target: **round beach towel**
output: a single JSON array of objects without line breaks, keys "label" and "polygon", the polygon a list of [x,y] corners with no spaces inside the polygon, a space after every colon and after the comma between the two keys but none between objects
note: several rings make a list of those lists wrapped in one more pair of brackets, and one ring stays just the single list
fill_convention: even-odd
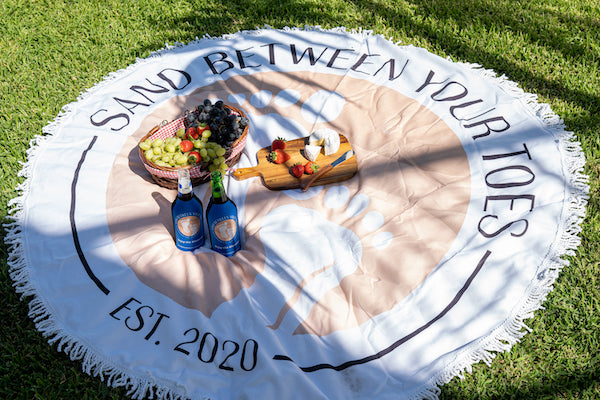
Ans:
[{"label": "round beach towel", "polygon": [[[576,249],[588,191],[581,148],[551,109],[507,79],[479,66],[452,62],[416,47],[399,45],[369,31],[305,29],[262,29],[169,46],[110,76],[69,105],[32,144],[20,196],[11,202],[13,222],[8,225],[9,265],[18,291],[31,298],[31,314],[38,328],[60,350],[81,361],[86,372],[99,376],[110,385],[127,385],[133,398],[254,399],[393,399],[437,398],[440,386],[481,360],[490,364],[496,352],[509,350],[528,329],[524,322],[540,306],[565,262],[561,257]],[[220,100],[243,111],[249,119],[248,135],[239,162],[224,177],[226,193],[237,204],[242,249],[229,258],[210,249],[210,242],[192,253],[176,249],[170,208],[177,191],[158,185],[140,160],[137,143],[154,127],[176,119],[206,100]],[[342,134],[354,151],[356,174],[307,189],[274,190],[259,176],[237,181],[234,170],[258,166],[257,154],[279,136],[289,141],[305,138],[323,128]],[[210,196],[209,183],[195,184],[194,192],[207,206]]]}]

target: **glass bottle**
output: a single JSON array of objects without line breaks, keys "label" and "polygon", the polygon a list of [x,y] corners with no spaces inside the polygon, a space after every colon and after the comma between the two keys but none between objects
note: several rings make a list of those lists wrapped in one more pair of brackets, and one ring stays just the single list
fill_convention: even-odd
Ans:
[{"label": "glass bottle", "polygon": [[238,219],[237,208],[234,202],[227,197],[223,184],[221,172],[216,171],[211,174],[211,180],[212,194],[206,210],[206,216],[211,244],[211,248],[223,255],[229,257],[236,253],[241,247]]},{"label": "glass bottle", "polygon": [[177,248],[184,251],[192,251],[202,246],[205,241],[203,223],[203,207],[201,202],[193,192],[191,181],[188,169],[178,169],[178,194],[171,207],[175,236],[175,240]]}]

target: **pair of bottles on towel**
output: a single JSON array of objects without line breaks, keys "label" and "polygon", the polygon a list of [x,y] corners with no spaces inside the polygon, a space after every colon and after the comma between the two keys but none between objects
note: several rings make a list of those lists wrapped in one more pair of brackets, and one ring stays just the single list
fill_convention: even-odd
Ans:
[{"label": "pair of bottles on towel", "polygon": [[[216,171],[211,174],[211,197],[206,212],[206,217],[212,249],[227,257],[234,255],[241,247],[236,204],[227,196],[223,185],[221,171]],[[205,244],[203,221],[203,204],[193,191],[189,170],[185,169],[178,169],[178,194],[171,207],[175,237],[175,242],[178,249],[185,251],[193,251]]]}]

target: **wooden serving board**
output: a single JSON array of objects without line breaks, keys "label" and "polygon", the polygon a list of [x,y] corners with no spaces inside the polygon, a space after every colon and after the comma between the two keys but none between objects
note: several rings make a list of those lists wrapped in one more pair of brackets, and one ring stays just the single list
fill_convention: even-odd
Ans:
[{"label": "wooden serving board", "polygon": [[[270,146],[260,149],[257,153],[257,158],[258,164],[256,167],[244,168],[239,168],[234,171],[233,175],[238,181],[252,177],[261,176],[263,181],[264,186],[271,190],[279,190],[300,188],[300,184],[305,180],[310,179],[310,175],[304,174],[302,178],[297,178],[291,174],[291,169],[294,164],[299,163],[304,164],[309,161],[304,155],[304,148],[308,141],[308,137],[287,141],[285,152],[289,154],[290,158],[287,162],[280,164],[276,164],[267,159],[271,150]],[[343,181],[352,178],[358,171],[356,156],[353,156],[318,178],[311,186],[323,185]],[[346,137],[340,134],[340,147],[336,153],[326,157],[322,150],[315,162],[319,167],[324,167],[337,159],[347,151],[351,150],[351,146]]]}]

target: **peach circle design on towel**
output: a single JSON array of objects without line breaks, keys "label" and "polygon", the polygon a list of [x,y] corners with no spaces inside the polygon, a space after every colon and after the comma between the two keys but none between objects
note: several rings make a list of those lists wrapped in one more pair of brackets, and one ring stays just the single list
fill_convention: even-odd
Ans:
[{"label": "peach circle design on towel", "polygon": [[[355,327],[395,306],[421,283],[449,250],[463,223],[470,199],[470,171],[467,157],[458,137],[442,119],[424,106],[394,90],[362,79],[312,72],[266,72],[234,77],[202,87],[185,97],[176,97],[166,101],[145,118],[136,132],[126,140],[111,169],[107,189],[107,216],[113,242],[121,258],[143,283],[186,307],[199,310],[209,318],[220,304],[235,298],[243,288],[250,288],[265,268],[266,254],[260,236],[265,218],[273,209],[290,204],[317,211],[332,223],[341,225],[359,238],[362,248],[361,257],[355,270],[342,277],[337,285],[322,295],[293,333],[324,335],[342,329]],[[209,251],[194,254],[177,250],[173,242],[170,206],[177,193],[154,184],[137,157],[137,141],[160,121],[174,119],[186,109],[193,108],[205,98],[235,99],[238,107],[250,115],[263,118],[273,114],[289,119],[309,133],[321,127],[328,127],[344,134],[356,152],[359,173],[350,180],[314,189],[315,195],[308,198],[295,198],[280,191],[268,191],[257,177],[249,185],[244,208],[244,248],[229,259]],[[307,119],[308,108],[303,107],[315,93],[326,105],[325,93],[335,93],[333,111]],[[312,277],[306,276],[301,284],[308,283]],[[202,200],[205,207],[208,203],[208,194]]]}]

